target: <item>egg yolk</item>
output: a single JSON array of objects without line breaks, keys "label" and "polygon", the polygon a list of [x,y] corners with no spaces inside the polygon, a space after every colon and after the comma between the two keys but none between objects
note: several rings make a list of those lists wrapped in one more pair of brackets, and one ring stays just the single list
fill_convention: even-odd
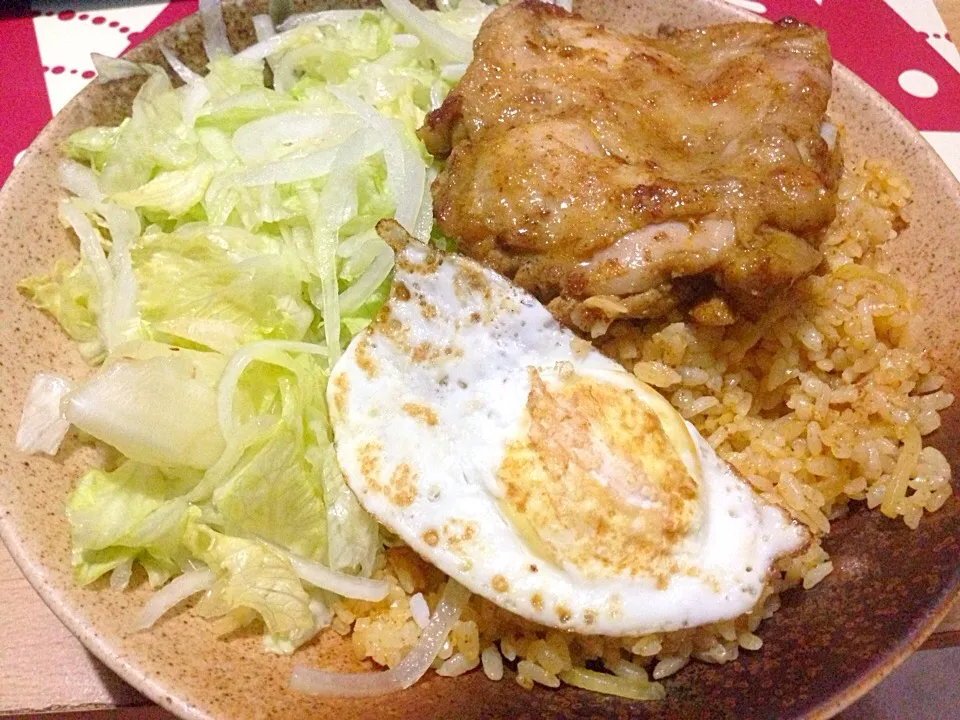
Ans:
[{"label": "egg yolk", "polygon": [[[651,575],[660,584],[681,569],[672,557],[675,546],[700,526],[699,479],[684,463],[672,438],[677,426],[668,422],[669,434],[655,409],[629,388],[568,370],[546,380],[536,368],[530,368],[530,389],[519,436],[510,442],[497,473],[501,509],[533,552],[560,567],[572,567],[587,577]],[[679,426],[689,443],[689,435],[678,416]]]}]

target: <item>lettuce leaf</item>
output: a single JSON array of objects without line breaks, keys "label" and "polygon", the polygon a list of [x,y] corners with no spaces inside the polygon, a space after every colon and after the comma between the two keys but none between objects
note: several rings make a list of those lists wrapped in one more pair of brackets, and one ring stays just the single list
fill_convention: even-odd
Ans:
[{"label": "lettuce leaf", "polygon": [[[114,571],[113,585],[123,587],[136,561],[155,587],[185,569],[206,565],[217,574],[216,584],[196,609],[228,629],[262,617],[267,650],[290,653],[330,617],[316,588],[305,588],[280,552],[285,550],[340,571],[370,575],[382,546],[378,527],[347,486],[337,465],[324,398],[329,369],[349,340],[372,320],[389,293],[394,254],[374,230],[380,218],[395,217],[415,236],[427,242],[432,232],[431,180],[438,169],[415,133],[428,112],[438,105],[462,72],[470,42],[490,8],[477,0],[461,0],[454,9],[416,14],[413,32],[382,9],[307,20],[232,57],[214,57],[203,77],[192,75],[177,89],[159,66],[107,63],[118,75],[144,77],[129,117],[115,127],[86,128],[64,141],[63,185],[74,196],[61,202],[61,219],[79,238],[81,260],[62,260],[50,272],[23,280],[19,290],[60,323],[88,361],[103,366],[86,382],[75,382],[60,407],[67,420],[121,455],[115,470],[91,469],[79,479],[67,505],[77,581],[86,584]],[[437,47],[463,50],[453,59]]]},{"label": "lettuce leaf", "polygon": [[[63,398],[61,407],[67,420],[80,429],[115,448],[132,460],[162,468],[181,467],[204,469],[212,465],[222,454],[225,444],[218,422],[215,383],[225,363],[224,357],[216,353],[204,353],[172,347],[149,346],[158,353],[152,357],[136,359],[136,352],[119,350],[95,377]],[[143,352],[143,344],[135,344],[136,349]]]},{"label": "lettuce leaf", "polygon": [[65,259],[59,259],[50,274],[33,276],[20,281],[18,287],[38,308],[51,314],[71,338],[75,341],[82,356],[89,362],[101,360],[103,356],[96,311],[99,301],[99,293],[96,281],[87,266],[83,262],[71,263]]},{"label": "lettuce leaf", "polygon": [[280,238],[264,234],[254,234],[239,228],[212,226],[206,223],[189,223],[169,234],[150,230],[138,240],[132,251],[134,270],[138,285],[138,308],[147,331],[156,338],[181,343],[187,342],[227,353],[244,344],[267,338],[304,339],[314,318],[313,308],[304,300],[302,279],[305,273],[296,254],[284,246]]},{"label": "lettuce leaf", "polygon": [[137,188],[116,193],[110,199],[125,208],[161,211],[172,218],[181,217],[202,200],[214,173],[212,163],[201,163],[188,169],[160,172],[145,184]]},{"label": "lettuce leaf", "polygon": [[262,619],[266,628],[265,648],[278,653],[289,653],[312,636],[318,629],[310,606],[311,599],[287,561],[259,542],[220,534],[203,524],[192,523],[186,532],[186,544],[192,553],[221,576],[196,607],[200,616],[210,618],[221,617],[245,608],[255,611]]},{"label": "lettuce leaf", "polygon": [[103,167],[107,154],[113,147],[120,134],[129,121],[125,120],[121,125],[114,127],[91,127],[80,130],[71,135],[63,142],[61,149],[65,155],[76,160],[81,161],[98,170]]},{"label": "lettuce leaf", "polygon": [[[233,406],[239,408],[238,419],[244,423],[248,416],[270,414],[277,418],[263,434],[253,439],[236,468],[213,493],[212,503],[219,513],[224,530],[233,535],[261,537],[308,559],[325,560],[327,538],[326,511],[317,453],[311,452],[318,440],[308,419],[317,407],[322,407],[326,375],[312,359],[281,354],[278,359],[265,355],[250,365],[238,383]],[[265,397],[261,390],[266,387],[276,388],[276,393]]]},{"label": "lettuce leaf", "polygon": [[326,504],[326,520],[328,536],[327,563],[331,568],[344,572],[355,572],[368,577],[373,570],[377,555],[381,547],[378,524],[360,505],[355,495],[346,485],[331,446],[327,444],[319,446],[322,456],[323,497]]},{"label": "lettuce leaf", "polygon": [[168,475],[155,467],[129,460],[112,472],[95,469],[88,472],[80,479],[67,504],[67,515],[70,525],[73,550],[72,562],[79,583],[87,584],[129,559],[145,555],[151,558],[155,567],[161,568],[166,577],[179,571],[180,563],[188,558],[181,541],[188,517],[188,504],[182,497],[199,479],[198,474],[188,471]]}]

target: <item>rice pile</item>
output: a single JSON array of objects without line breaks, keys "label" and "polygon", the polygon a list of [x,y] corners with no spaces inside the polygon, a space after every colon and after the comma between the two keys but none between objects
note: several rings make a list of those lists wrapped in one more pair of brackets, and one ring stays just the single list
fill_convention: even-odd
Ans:
[{"label": "rice pile", "polygon": [[[813,587],[833,569],[819,542],[853,499],[916,528],[923,514],[940,508],[951,493],[949,464],[939,450],[923,446],[922,438],[940,427],[939,414],[954,398],[941,389],[944,381],[911,342],[912,301],[904,286],[883,269],[882,247],[903,227],[902,211],[909,202],[910,188],[885,163],[869,161],[847,171],[840,185],[838,215],[825,240],[826,270],[801,282],[757,320],[719,328],[690,325],[680,316],[646,326],[617,320],[615,302],[607,319],[590,328],[598,347],[660,391],[765,498],[782,506],[811,529],[816,539],[802,556],[783,560],[754,611],[732,621],[664,634],[618,638],[576,635],[531,624],[475,596],[455,627],[434,666],[440,675],[457,675],[480,666],[491,680],[503,678],[505,663],[516,668],[516,682],[529,689],[536,683],[556,688],[561,682],[636,699],[658,699],[665,693],[659,680],[681,670],[692,658],[713,663],[733,661],[741,650],[757,651],[763,643],[755,631],[779,606],[779,593],[791,586]],[[405,547],[388,549],[375,574],[392,582],[391,594],[378,604],[347,600],[334,607],[333,629],[351,637],[357,656],[393,667],[416,642],[427,612],[436,605],[445,578]]]}]

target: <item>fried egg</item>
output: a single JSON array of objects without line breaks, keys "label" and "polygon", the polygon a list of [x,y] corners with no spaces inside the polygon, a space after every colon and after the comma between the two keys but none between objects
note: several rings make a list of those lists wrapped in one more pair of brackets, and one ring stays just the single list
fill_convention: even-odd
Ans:
[{"label": "fried egg", "polygon": [[661,395],[557,323],[537,300],[498,274],[464,257],[443,254],[412,241],[398,253],[391,295],[374,322],[354,339],[331,373],[327,392],[337,456],[348,485],[371,514],[431,563],[470,589],[509,611],[541,624],[587,634],[630,635],[692,627],[738,616],[756,605],[776,558],[801,550],[810,536],[782,510],[763,501]]}]

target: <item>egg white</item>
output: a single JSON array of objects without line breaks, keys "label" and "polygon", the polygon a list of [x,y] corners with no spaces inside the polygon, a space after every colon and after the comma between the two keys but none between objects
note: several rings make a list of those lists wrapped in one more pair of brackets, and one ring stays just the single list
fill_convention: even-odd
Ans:
[{"label": "egg white", "polygon": [[688,471],[698,476],[700,518],[694,530],[675,544],[673,554],[688,571],[671,576],[665,583],[640,572],[592,576],[567,563],[550,562],[530,541],[529,534],[503,512],[503,489],[496,477],[508,444],[523,432],[532,367],[550,382],[561,371],[616,386],[648,406],[667,402],[618,365],[563,328],[537,300],[502,277],[466,258],[438,253],[413,242],[399,253],[391,297],[376,322],[355,338],[331,374],[328,396],[338,459],[347,482],[365,508],[425,559],[476,593],[506,609],[539,623],[588,634],[633,635],[691,627],[738,616],[755,606],[776,558],[800,550],[809,536],[780,509],[766,503],[722,461],[689,422],[684,440],[674,438],[674,445]]}]

